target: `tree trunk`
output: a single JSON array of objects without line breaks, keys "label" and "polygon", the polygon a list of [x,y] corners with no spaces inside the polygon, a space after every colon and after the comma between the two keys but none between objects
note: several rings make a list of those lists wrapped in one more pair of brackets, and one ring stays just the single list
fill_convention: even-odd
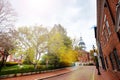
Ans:
[{"label": "tree trunk", "polygon": [[5,50],[3,56],[0,66],[0,73],[2,69],[6,64],[6,61],[8,57],[9,53],[7,51],[7,54]]},{"label": "tree trunk", "polygon": [[2,66],[6,66],[6,63],[8,56],[7,54],[4,59],[4,65]]},{"label": "tree trunk", "polygon": [[3,56],[0,66],[0,73],[4,65],[5,59],[4,61],[5,56]]}]

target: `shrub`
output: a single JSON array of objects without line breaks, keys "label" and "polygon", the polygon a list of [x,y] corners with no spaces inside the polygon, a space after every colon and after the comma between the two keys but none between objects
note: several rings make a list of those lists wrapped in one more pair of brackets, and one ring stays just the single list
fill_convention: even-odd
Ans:
[{"label": "shrub", "polygon": [[89,65],[95,65],[93,63],[89,63]]},{"label": "shrub", "polygon": [[14,62],[6,62],[5,66],[6,65],[7,66],[11,66],[18,65],[18,63]]},{"label": "shrub", "polygon": [[[7,66],[11,66],[18,65],[18,63],[14,62],[6,62],[5,65]],[[2,63],[0,60],[0,65]]]},{"label": "shrub", "polygon": [[34,71],[34,66],[32,65],[21,65],[24,67],[21,67],[17,65],[9,67],[4,67],[1,72],[0,75],[10,74],[23,73],[30,72]]}]

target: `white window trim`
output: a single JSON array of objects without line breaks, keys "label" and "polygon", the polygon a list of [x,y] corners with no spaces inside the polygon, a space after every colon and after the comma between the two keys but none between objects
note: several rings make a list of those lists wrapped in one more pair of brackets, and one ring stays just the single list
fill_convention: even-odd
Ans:
[{"label": "white window trim", "polygon": [[106,19],[106,13],[104,16],[104,23]]},{"label": "white window trim", "polygon": [[120,28],[119,23],[120,25],[120,15],[119,13],[119,17],[118,21],[119,19],[117,27],[117,32],[118,32]]},{"label": "white window trim", "polygon": [[106,23],[107,30],[109,35],[111,35],[111,32],[108,20],[106,20],[105,25]]},{"label": "white window trim", "polygon": [[106,30],[105,33],[106,41],[108,41],[108,38]]},{"label": "white window trim", "polygon": [[[118,22],[116,22],[116,30],[117,32],[120,30],[120,26],[119,25],[120,24],[120,14],[118,15],[118,8],[120,9],[120,5],[119,6],[117,6],[117,15],[116,16],[117,16],[117,20],[116,21],[118,21]],[[120,13],[120,10],[119,13]],[[120,1],[120,0],[119,0]],[[120,3],[120,2],[119,3]]]}]

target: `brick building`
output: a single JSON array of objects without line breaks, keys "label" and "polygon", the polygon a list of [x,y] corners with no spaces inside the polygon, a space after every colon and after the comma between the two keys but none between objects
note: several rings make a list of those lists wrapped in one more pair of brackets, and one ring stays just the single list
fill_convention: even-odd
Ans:
[{"label": "brick building", "polygon": [[97,0],[97,27],[95,27],[95,34],[97,45],[99,50],[100,58],[102,65],[102,67],[103,69],[111,71],[118,75],[120,75],[120,0]]},{"label": "brick building", "polygon": [[86,48],[85,42],[83,40],[81,36],[80,39],[78,43],[78,45],[81,49],[78,50],[78,60],[80,64],[89,64],[91,62],[92,64],[93,61],[91,57],[90,53],[85,50]]},{"label": "brick building", "polygon": [[[22,56],[18,57],[15,56],[15,54],[12,54],[8,55],[8,56],[6,60],[6,62],[11,62],[22,63]],[[0,47],[0,61],[2,61],[4,56],[5,56],[4,51],[5,51],[3,47]]]},{"label": "brick building", "polygon": [[89,56],[89,52],[88,52],[84,50],[79,50],[78,53],[79,51],[78,58],[79,62],[85,64],[89,63],[90,61]]}]

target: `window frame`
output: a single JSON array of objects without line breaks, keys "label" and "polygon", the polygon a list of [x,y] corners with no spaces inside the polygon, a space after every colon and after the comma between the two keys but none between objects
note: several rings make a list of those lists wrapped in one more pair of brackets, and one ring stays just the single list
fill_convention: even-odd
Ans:
[{"label": "window frame", "polygon": [[116,11],[116,32],[118,32],[120,28],[120,0],[119,0],[118,4],[116,8],[117,8]]},{"label": "window frame", "polygon": [[107,19],[105,22],[105,26],[106,25],[109,36],[111,35],[110,25],[109,24],[109,23]]}]

